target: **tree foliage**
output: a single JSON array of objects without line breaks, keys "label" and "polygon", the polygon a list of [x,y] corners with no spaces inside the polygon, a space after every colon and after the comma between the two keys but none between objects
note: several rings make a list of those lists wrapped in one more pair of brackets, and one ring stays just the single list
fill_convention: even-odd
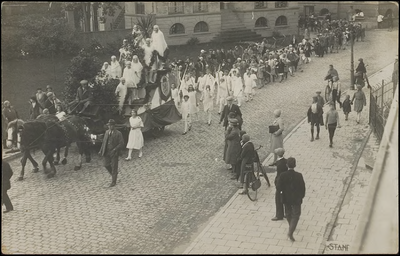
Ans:
[{"label": "tree foliage", "polygon": [[82,49],[78,55],[71,60],[71,63],[67,71],[63,95],[66,102],[70,102],[75,99],[77,90],[80,85],[80,80],[87,80],[94,95],[94,103],[100,106],[100,114],[114,113],[116,110],[117,100],[115,94],[115,89],[119,82],[117,79],[110,79],[100,72],[99,71],[102,65],[102,63],[97,57]]},{"label": "tree foliage", "polygon": [[21,16],[13,23],[10,22],[2,37],[2,46],[7,50],[3,52],[5,58],[15,58],[22,55],[35,57],[40,56],[48,57],[53,55],[64,54],[71,54],[77,51],[79,48],[76,42],[76,33],[69,28],[66,21],[63,17],[59,17],[52,15],[47,16],[39,14],[35,14],[33,15]]},{"label": "tree foliage", "polygon": [[155,15],[150,14],[148,15],[137,18],[137,24],[142,32],[145,39],[146,38],[150,38],[150,37],[152,33],[153,27],[155,23]]}]

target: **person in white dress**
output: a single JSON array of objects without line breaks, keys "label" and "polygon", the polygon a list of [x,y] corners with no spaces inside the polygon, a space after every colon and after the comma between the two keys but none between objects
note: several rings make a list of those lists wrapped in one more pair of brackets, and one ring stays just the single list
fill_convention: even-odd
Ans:
[{"label": "person in white dress", "polygon": [[181,95],[188,95],[188,89],[191,84],[193,86],[195,84],[195,80],[191,77],[189,73],[186,73],[183,80],[182,79],[181,84],[179,88],[179,92],[183,94]]},{"label": "person in white dress", "polygon": [[176,108],[178,109],[180,101],[179,92],[175,84],[171,84],[171,96],[174,101]]},{"label": "person in white dress", "polygon": [[[231,90],[231,83],[230,78],[228,74],[229,72],[228,70],[224,70],[223,75],[218,74],[217,80],[218,86],[218,90],[217,92],[218,96],[217,100],[219,104],[219,108],[218,113],[219,115],[221,113],[223,109],[226,104],[226,99],[229,95]],[[219,77],[219,82],[218,80]]]},{"label": "person in white dress", "polygon": [[127,60],[130,53],[129,51],[128,40],[126,39],[123,40],[123,44],[122,46],[119,50],[120,55],[119,57],[119,61],[122,67],[123,68],[124,68]]},{"label": "person in white dress", "polygon": [[239,107],[241,106],[243,98],[243,84],[242,79],[239,72],[235,70],[233,70],[233,72],[231,80],[232,86],[233,96],[236,100]]},{"label": "person in white dress", "polygon": [[147,66],[146,70],[145,68],[146,76],[146,83],[154,83],[155,81],[154,72],[156,75],[156,63],[155,61],[151,67],[150,67],[152,55],[153,55],[154,48],[152,44],[151,43],[151,39],[149,38],[148,37],[145,41],[145,45],[141,46],[144,50],[144,62]]},{"label": "person in white dress", "polygon": [[137,115],[137,111],[136,109],[132,109],[131,113],[131,117],[129,119],[130,130],[128,140],[127,146],[128,151],[129,149],[127,158],[124,159],[127,160],[131,160],[133,150],[139,150],[139,158],[141,158],[143,154],[142,149],[144,145],[144,139],[141,130],[144,126],[142,119]]},{"label": "person in white dress", "polygon": [[133,90],[133,98],[134,100],[139,99],[138,94],[138,89],[137,84],[140,82],[142,74],[143,67],[141,63],[140,64],[139,59],[137,55],[134,55],[132,58],[131,66],[133,71],[134,71],[133,80],[134,85]]},{"label": "person in white dress", "polygon": [[127,89],[126,80],[123,76],[121,79],[120,77],[120,82],[116,88],[115,93],[115,94],[118,98],[118,109],[121,115],[122,113],[123,108],[127,93]]},{"label": "person in white dress", "polygon": [[194,89],[193,85],[189,85],[188,92],[190,107],[190,115],[191,113],[192,117],[195,117],[195,120],[198,121],[198,112],[199,110],[198,105],[196,99],[196,91]]},{"label": "person in white dress", "polygon": [[120,78],[121,77],[122,69],[119,62],[117,60],[116,56],[112,55],[114,56],[111,56],[110,69],[110,76],[114,79]]},{"label": "person in white dress", "polygon": [[[153,27],[153,31],[151,37],[152,43],[154,48],[158,53],[161,57],[164,57],[164,53],[167,48],[168,47],[164,37],[163,32],[160,31],[158,25],[154,25]],[[161,69],[163,65],[161,61],[157,55],[157,69]]]},{"label": "person in white dress", "polygon": [[111,69],[108,62],[104,62],[102,67],[101,70],[102,73],[105,74],[106,78],[111,77]]},{"label": "person in white dress", "polygon": [[131,61],[127,61],[126,64],[126,66],[123,73],[123,77],[124,77],[126,81],[126,85],[128,89],[127,96],[128,94],[128,104],[131,105],[131,104],[134,99],[134,94],[133,90],[136,89],[137,89],[135,83],[134,84],[135,73],[134,69],[132,67],[132,63]]},{"label": "person in white dress", "polygon": [[246,98],[246,102],[253,99],[253,85],[255,88],[256,84],[257,78],[255,74],[252,72],[251,68],[248,68],[246,73],[244,76],[244,83],[245,87],[244,91]]},{"label": "person in white dress", "polygon": [[186,133],[191,130],[191,123],[190,106],[189,97],[188,95],[184,95],[183,97],[184,99],[182,103],[181,104],[181,110],[182,118],[184,122],[184,131],[182,135],[188,134]]},{"label": "person in white dress", "polygon": [[213,108],[214,102],[213,104],[214,98],[214,94],[209,85],[208,84],[202,92],[202,95],[200,100],[203,102],[204,112],[208,113],[207,125],[211,125],[211,115]]}]

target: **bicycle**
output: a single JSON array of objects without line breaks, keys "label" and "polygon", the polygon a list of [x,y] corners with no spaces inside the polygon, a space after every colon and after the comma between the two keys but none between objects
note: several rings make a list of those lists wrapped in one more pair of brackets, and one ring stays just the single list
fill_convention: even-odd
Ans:
[{"label": "bicycle", "polygon": [[[244,186],[244,190],[247,191],[247,195],[251,201],[256,201],[257,197],[258,191],[261,185],[260,176],[264,177],[267,183],[268,187],[271,187],[270,182],[266,172],[262,165],[257,151],[262,147],[261,145],[253,152],[255,153],[254,157],[253,162],[252,164],[246,164],[246,172],[244,178],[245,183]],[[254,164],[256,164],[256,169],[255,171]]]}]

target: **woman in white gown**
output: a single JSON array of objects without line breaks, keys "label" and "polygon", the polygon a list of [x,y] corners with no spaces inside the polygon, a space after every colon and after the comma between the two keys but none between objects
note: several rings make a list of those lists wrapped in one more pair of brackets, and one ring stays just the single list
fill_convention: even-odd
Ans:
[{"label": "woman in white gown", "polygon": [[118,98],[118,103],[120,115],[122,112],[124,103],[126,98],[128,88],[127,90],[126,80],[123,76],[120,80],[120,82],[116,88],[115,93]]},{"label": "woman in white gown", "polygon": [[111,55],[111,60],[109,70],[110,68],[110,76],[115,79],[119,78],[121,77],[122,69],[119,63],[116,58],[117,57],[113,55],[112,57]]},{"label": "woman in white gown", "polygon": [[142,64],[140,63],[137,55],[135,55],[132,57],[132,61],[131,68],[132,68],[134,72],[133,79],[134,86],[133,93],[133,100],[139,99],[138,95],[138,91],[137,84],[140,82],[143,68]]},{"label": "woman in white gown", "polygon": [[142,152],[142,148],[144,145],[144,140],[143,135],[141,131],[141,128],[145,126],[144,125],[142,119],[138,116],[137,115],[137,111],[138,110],[134,109],[131,112],[131,116],[129,120],[130,128],[129,136],[128,138],[127,149],[129,149],[128,156],[124,159],[127,160],[131,160],[133,149],[139,150],[139,158],[141,158],[143,154]]},{"label": "woman in white gown", "polygon": [[155,82],[155,77],[153,76],[153,72],[154,74],[156,69],[156,65],[155,61],[151,67],[149,67],[151,60],[153,54],[154,48],[151,43],[151,39],[149,38],[148,37],[145,41],[146,43],[142,47],[144,50],[144,61],[147,66],[149,69],[149,71],[146,67],[146,83],[150,82],[153,83]]}]

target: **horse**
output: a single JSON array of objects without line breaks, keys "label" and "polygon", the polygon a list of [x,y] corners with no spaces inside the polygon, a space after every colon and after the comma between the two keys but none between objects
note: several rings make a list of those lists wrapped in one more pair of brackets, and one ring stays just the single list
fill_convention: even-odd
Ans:
[{"label": "horse", "polygon": [[[23,128],[25,123],[22,119],[17,119],[8,123],[7,128],[7,147],[10,148],[13,146],[14,137],[18,137],[16,139],[17,148],[20,149],[20,132]],[[37,173],[39,170],[38,164],[33,158],[30,151],[33,149],[36,149],[36,147],[31,147],[22,151],[21,151],[23,155],[20,161],[22,166],[21,173],[18,179],[20,182],[23,178],[25,172],[25,168],[28,158],[34,167],[33,172]],[[60,146],[56,150],[56,159],[53,164],[58,164],[60,160]],[[64,166],[67,162],[68,147],[66,147],[63,160],[61,162]],[[56,120],[51,117],[43,117],[36,120]],[[58,118],[54,116],[57,120]]]},{"label": "horse", "polygon": [[[84,120],[78,116],[68,116],[65,120],[57,122],[49,120],[45,122],[42,120],[36,120],[25,122],[20,133],[20,143],[21,151],[28,151],[31,149],[36,147],[41,149],[45,156],[42,162],[43,168],[48,178],[54,177],[56,173],[56,169],[53,162],[54,158],[53,155],[57,148],[68,147],[71,143],[76,142],[80,155],[79,160],[79,164],[74,167],[74,170],[80,170],[82,166],[82,155],[86,154],[86,162],[91,162],[90,149],[91,142],[88,133],[88,129]],[[46,169],[46,163],[48,162],[51,168],[49,172]],[[19,179],[23,179],[23,172],[21,172]]]}]

